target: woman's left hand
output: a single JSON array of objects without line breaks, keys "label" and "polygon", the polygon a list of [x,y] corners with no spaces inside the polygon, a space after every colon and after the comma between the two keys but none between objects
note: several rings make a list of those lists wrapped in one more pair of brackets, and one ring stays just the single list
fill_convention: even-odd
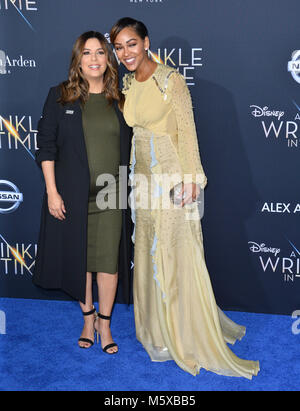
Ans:
[{"label": "woman's left hand", "polygon": [[196,201],[196,200],[200,194],[200,190],[201,190],[200,186],[194,183],[187,183],[189,184],[184,184],[182,190],[181,194],[182,196],[185,195],[185,196],[182,201],[182,207],[186,205],[187,204],[191,204],[191,203]]}]

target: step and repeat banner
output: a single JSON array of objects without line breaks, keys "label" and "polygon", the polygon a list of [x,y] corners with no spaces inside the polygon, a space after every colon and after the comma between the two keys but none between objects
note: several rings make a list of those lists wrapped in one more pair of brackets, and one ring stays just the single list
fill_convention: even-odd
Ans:
[{"label": "step and repeat banner", "polygon": [[42,175],[34,160],[36,147],[37,125],[49,88],[66,79],[73,43],[80,34],[89,30],[97,30],[108,36],[111,26],[121,17],[129,16],[143,21],[149,28],[152,52],[164,63],[177,68],[185,77],[192,95],[202,161],[208,180],[205,196],[205,211],[203,221],[205,254],[217,301],[223,309],[257,312],[290,314],[300,307],[300,186],[299,180],[300,152],[300,4],[298,0],[146,0],[0,0],[0,296],[27,298],[68,298],[58,293],[42,291],[31,284],[37,250],[41,203],[44,187]]}]

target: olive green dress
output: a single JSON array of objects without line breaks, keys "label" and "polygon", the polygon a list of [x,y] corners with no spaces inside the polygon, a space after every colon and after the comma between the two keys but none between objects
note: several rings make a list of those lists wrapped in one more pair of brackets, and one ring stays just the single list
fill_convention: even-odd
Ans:
[{"label": "olive green dress", "polygon": [[88,209],[88,230],[87,253],[87,272],[101,272],[115,274],[118,270],[118,260],[120,237],[121,237],[122,211],[118,208],[119,192],[120,139],[120,128],[119,121],[115,112],[114,107],[109,105],[104,94],[94,94],[90,93],[89,99],[83,108],[82,113],[83,126],[90,173],[90,189]]}]

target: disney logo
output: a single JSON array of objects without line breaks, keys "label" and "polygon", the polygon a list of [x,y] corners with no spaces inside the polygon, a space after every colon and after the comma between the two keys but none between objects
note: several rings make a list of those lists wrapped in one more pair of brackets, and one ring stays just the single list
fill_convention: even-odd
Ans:
[{"label": "disney logo", "polygon": [[260,117],[264,116],[271,117],[277,117],[279,121],[280,119],[280,118],[284,116],[285,112],[284,111],[274,110],[268,110],[270,109],[266,106],[262,108],[258,106],[254,105],[251,105],[250,108],[254,108],[254,110],[250,113],[255,117]]},{"label": "disney logo", "polygon": [[273,253],[276,257],[280,252],[281,250],[277,248],[270,247],[266,247],[266,246],[264,243],[260,244],[258,244],[254,242],[248,242],[248,244],[251,244],[250,249],[253,252]]}]

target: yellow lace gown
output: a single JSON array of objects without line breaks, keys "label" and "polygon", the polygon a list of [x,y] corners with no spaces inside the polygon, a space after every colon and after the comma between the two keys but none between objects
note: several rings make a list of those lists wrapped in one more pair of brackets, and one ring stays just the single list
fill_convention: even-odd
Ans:
[{"label": "yellow lace gown", "polygon": [[243,377],[250,379],[259,372],[259,362],[240,359],[228,348],[227,343],[233,344],[245,335],[245,328],[232,322],[217,306],[205,262],[200,218],[189,218],[191,211],[198,212],[197,204],[180,208],[165,205],[170,193],[165,181],[172,174],[173,186],[182,181],[195,181],[205,188],[206,180],[200,159],[190,94],[184,79],[176,70],[164,65],[158,65],[153,75],[146,82],[137,82],[133,73],[125,75],[123,92],[125,96],[124,116],[129,126],[133,127],[134,132],[131,159],[131,172],[130,177],[133,187],[131,202],[135,229],[133,240],[135,244],[134,261],[134,308],[137,339],[142,343],[152,361],[174,360],[182,369],[194,375],[198,374],[201,368],[223,375]]}]

